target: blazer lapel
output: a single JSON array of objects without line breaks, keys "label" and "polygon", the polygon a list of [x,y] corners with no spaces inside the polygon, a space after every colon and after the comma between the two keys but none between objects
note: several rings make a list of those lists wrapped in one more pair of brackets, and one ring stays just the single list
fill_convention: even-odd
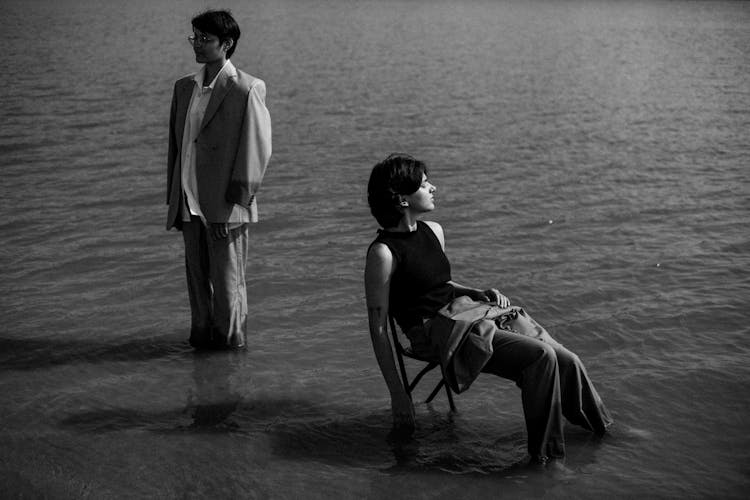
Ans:
[{"label": "blazer lapel", "polygon": [[236,72],[222,72],[217,79],[216,83],[213,90],[200,127],[201,131],[211,119],[216,112],[228,92],[234,84],[234,80],[236,76]]}]

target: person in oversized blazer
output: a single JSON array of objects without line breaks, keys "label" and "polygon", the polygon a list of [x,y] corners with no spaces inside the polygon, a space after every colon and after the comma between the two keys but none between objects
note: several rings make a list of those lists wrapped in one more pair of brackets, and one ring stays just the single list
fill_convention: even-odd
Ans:
[{"label": "person in oversized blazer", "polygon": [[191,312],[190,344],[197,348],[239,348],[245,346],[247,303],[245,284],[249,223],[258,221],[256,194],[261,184],[271,153],[271,123],[265,100],[266,87],[263,81],[235,68],[229,58],[233,54],[240,32],[237,23],[228,11],[206,11],[192,19],[193,33],[189,38],[198,62],[205,64],[197,73],[181,78],[175,83],[170,115],[167,179],[168,229],[181,229],[185,243],[185,257]]}]

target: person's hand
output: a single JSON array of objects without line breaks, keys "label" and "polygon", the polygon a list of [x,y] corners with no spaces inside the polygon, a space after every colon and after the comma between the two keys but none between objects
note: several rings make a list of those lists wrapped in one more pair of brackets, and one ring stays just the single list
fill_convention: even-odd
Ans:
[{"label": "person's hand", "polygon": [[503,308],[510,307],[510,300],[496,289],[495,288],[491,288],[480,293],[481,298],[486,301],[497,305]]},{"label": "person's hand", "polygon": [[210,223],[210,232],[212,239],[217,240],[226,238],[228,236],[229,232],[227,223]]},{"label": "person's hand", "polygon": [[405,433],[410,434],[414,431],[415,425],[415,416],[413,404],[409,395],[404,391],[391,396],[393,420],[393,428],[400,433]]}]

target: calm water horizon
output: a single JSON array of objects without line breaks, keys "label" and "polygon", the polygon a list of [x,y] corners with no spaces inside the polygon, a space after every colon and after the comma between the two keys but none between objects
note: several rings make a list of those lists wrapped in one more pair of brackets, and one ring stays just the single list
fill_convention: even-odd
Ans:
[{"label": "calm water horizon", "polygon": [[[274,131],[274,154],[259,198],[261,222],[252,228],[248,293],[251,320],[248,352],[196,355],[186,343],[189,320],[181,235],[165,231],[165,169],[169,104],[174,80],[198,69],[186,40],[191,16],[209,5],[199,1],[4,1],[3,63],[13,73],[0,99],[1,278],[0,283],[0,495],[4,498],[686,498],[743,498],[750,485],[748,334],[750,283],[750,2],[560,1],[296,0],[229,2],[243,30],[233,63],[266,81]],[[451,415],[443,395],[427,406],[417,394],[417,434],[408,442],[390,439],[390,402],[369,341],[362,278],[365,252],[377,229],[366,207],[365,186],[372,165],[392,151],[408,152],[427,162],[439,205],[430,218],[443,224],[455,280],[477,286],[497,286],[581,357],[617,423],[601,441],[571,426],[566,427],[567,458],[557,467],[539,471],[513,468],[526,451],[519,390],[510,382],[485,375],[456,400],[459,412]]]}]

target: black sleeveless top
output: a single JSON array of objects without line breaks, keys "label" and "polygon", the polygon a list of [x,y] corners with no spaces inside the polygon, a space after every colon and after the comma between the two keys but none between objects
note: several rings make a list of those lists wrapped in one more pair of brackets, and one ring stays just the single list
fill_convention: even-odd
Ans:
[{"label": "black sleeveless top", "polygon": [[379,230],[378,236],[373,243],[383,243],[389,248],[396,262],[396,268],[391,280],[389,300],[390,311],[404,332],[417,325],[423,325],[422,318],[432,318],[439,309],[454,299],[454,288],[448,283],[451,279],[450,265],[437,237],[426,223],[417,220],[417,230],[412,232],[394,232]]}]

